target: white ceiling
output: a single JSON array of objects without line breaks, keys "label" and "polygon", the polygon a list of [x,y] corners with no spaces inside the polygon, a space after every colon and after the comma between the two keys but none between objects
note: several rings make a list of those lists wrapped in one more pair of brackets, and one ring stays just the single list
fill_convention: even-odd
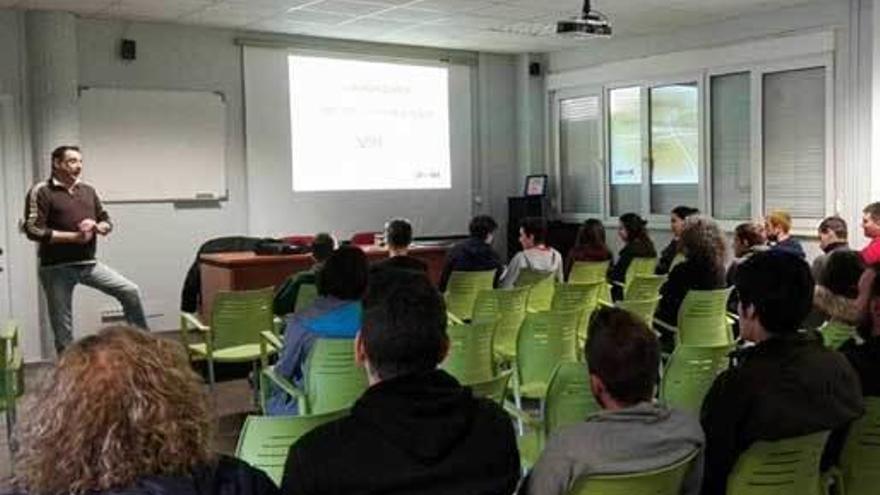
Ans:
[{"label": "white ceiling", "polygon": [[[556,37],[551,31],[555,20],[574,16],[579,12],[583,0],[0,0],[0,7],[70,11],[88,17],[171,22],[280,33],[285,33],[392,43],[502,52],[551,51],[582,46],[589,41]],[[746,15],[775,10],[817,0],[593,0],[593,6],[610,17],[616,37],[644,35]]]}]

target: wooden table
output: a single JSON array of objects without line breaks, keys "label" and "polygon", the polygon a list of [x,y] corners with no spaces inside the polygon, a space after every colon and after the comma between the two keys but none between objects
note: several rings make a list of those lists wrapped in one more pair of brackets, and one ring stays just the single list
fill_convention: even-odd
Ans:
[{"label": "wooden table", "polygon": [[[215,295],[220,291],[244,290],[278,286],[292,274],[306,270],[314,264],[314,259],[308,254],[280,255],[257,255],[251,251],[203,254],[200,258],[201,286],[201,315],[208,320]],[[435,285],[439,283],[449,245],[413,245],[408,254],[427,262],[429,277]],[[388,257],[387,249],[375,246],[362,246],[371,263]]]}]

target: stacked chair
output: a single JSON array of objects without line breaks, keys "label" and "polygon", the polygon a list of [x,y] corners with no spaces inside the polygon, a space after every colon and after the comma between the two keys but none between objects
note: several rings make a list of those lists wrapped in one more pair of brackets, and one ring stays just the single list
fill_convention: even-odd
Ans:
[{"label": "stacked chair", "polygon": [[650,471],[644,472],[614,475],[604,475],[590,476],[577,480],[572,488],[568,493],[572,495],[636,495],[640,494],[661,495],[679,495],[682,491],[682,485],[688,472],[692,467],[698,452],[696,451],[683,459],[669,466]]},{"label": "stacked chair", "polygon": [[444,296],[446,302],[447,310],[458,318],[464,321],[471,320],[476,300],[479,293],[484,290],[492,290],[496,274],[495,270],[469,272],[459,271],[453,271],[450,276]]}]

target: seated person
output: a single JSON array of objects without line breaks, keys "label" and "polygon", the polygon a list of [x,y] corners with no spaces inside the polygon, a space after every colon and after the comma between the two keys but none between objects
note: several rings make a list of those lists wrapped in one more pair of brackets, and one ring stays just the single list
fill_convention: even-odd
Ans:
[{"label": "seated person", "polygon": [[519,231],[519,241],[523,249],[512,258],[501,278],[500,285],[505,288],[514,287],[522,269],[528,269],[553,274],[557,282],[563,282],[563,258],[559,252],[546,244],[547,228],[546,222],[543,218],[535,217],[529,217],[522,220]]},{"label": "seated person", "polygon": [[372,264],[369,269],[369,286],[365,304],[372,305],[375,301],[378,294],[388,293],[392,285],[396,283],[401,276],[408,272],[415,272],[427,276],[428,267],[424,261],[407,255],[413,236],[412,226],[407,219],[394,219],[385,224],[385,241],[389,254],[389,258]]},{"label": "seated person", "polygon": [[276,316],[283,316],[296,311],[299,290],[302,285],[315,284],[317,273],[336,247],[336,243],[332,236],[326,233],[317,233],[311,245],[311,255],[315,263],[307,270],[293,274],[276,291],[273,303],[273,311]]},{"label": "seated person", "polygon": [[880,397],[880,277],[875,276],[880,266],[876,265],[865,270],[859,281],[859,293],[857,305],[862,311],[862,318],[857,328],[861,343],[852,338],[841,346],[840,352],[844,354],[859,376],[864,396]]},{"label": "seated person", "polygon": [[[624,213],[619,220],[618,236],[625,246],[619,252],[617,262],[610,268],[609,279],[614,282],[623,283],[629,266],[634,258],[655,258],[657,254],[653,243],[646,230],[647,222],[635,213]],[[623,289],[616,284],[612,289],[612,295],[615,300],[623,299]]]},{"label": "seated person", "polygon": [[821,278],[817,280],[814,296],[814,307],[805,325],[809,328],[819,328],[826,320],[833,319],[845,324],[856,325],[862,320],[862,310],[857,306],[858,288],[859,280],[865,269],[860,253],[853,250],[844,249],[832,252],[824,263],[821,273]]},{"label": "seated person", "polygon": [[380,493],[417,494],[510,494],[515,490],[520,474],[519,457],[512,422],[495,402],[474,397],[469,389],[461,386],[452,376],[437,368],[448,352],[450,344],[446,332],[446,312],[442,297],[425,277],[408,274],[378,299],[382,302],[365,310],[364,325],[356,340],[356,357],[367,369],[370,386],[353,407],[349,416],[317,428],[291,446],[286,464],[281,491],[287,495]]},{"label": "seated person", "polygon": [[613,256],[606,243],[605,229],[601,220],[592,218],[585,221],[579,228],[575,243],[569,252],[565,262],[565,275],[567,280],[574,262],[598,262],[611,261]]},{"label": "seated person", "polygon": [[725,494],[727,479],[739,456],[753,443],[760,440],[773,441],[828,430],[835,432],[823,457],[823,469],[837,459],[842,431],[865,411],[858,377],[843,355],[826,348],[810,334],[800,332],[799,327],[812,306],[814,284],[809,265],[798,256],[781,250],[754,254],[738,268],[736,284],[740,297],[739,309],[741,338],[756,344],[740,351],[735,355],[737,364],[717,377],[703,403],[701,419],[707,442],[703,494]]},{"label": "seated person", "polygon": [[655,273],[658,274],[665,274],[670,271],[675,258],[681,251],[679,244],[681,234],[684,227],[684,222],[691,215],[700,214],[698,209],[686,206],[677,206],[670,212],[670,226],[673,237],[669,244],[662,251],[659,258]]},{"label": "seated person", "polygon": [[111,327],[77,341],[62,354],[28,407],[22,412],[18,429],[20,446],[15,458],[18,492],[25,494],[87,493],[91,494],[150,493],[183,493],[209,495],[275,495],[278,489],[265,473],[239,460],[211,452],[213,416],[209,410],[208,397],[203,382],[193,371],[183,348],[177,343],[128,327]]},{"label": "seated person", "polygon": [[[589,417],[582,423],[566,427],[552,436],[524,485],[522,492],[540,495],[565,495],[579,478],[592,475],[642,472],[661,468],[675,463],[703,447],[704,437],[697,419],[688,414],[667,407],[653,400],[659,377],[660,351],[656,337],[637,316],[618,308],[602,308],[591,320],[585,353],[592,393],[603,410]],[[700,453],[686,475],[680,494],[695,495],[699,493],[702,474],[702,461]]]},{"label": "seated person", "polygon": [[[725,269],[726,241],[723,233],[716,222],[708,216],[692,215],[685,220],[678,244],[686,259],[674,267],[668,277],[667,281],[660,289],[661,299],[656,314],[657,318],[667,324],[677,326],[678,311],[689,290],[710,290],[725,288]],[[672,339],[671,335],[663,336]]]},{"label": "seated person", "polygon": [[791,235],[792,219],[788,212],[781,210],[773,210],[765,219],[765,231],[772,250],[776,250],[788,252],[805,260],[806,254],[800,242]]},{"label": "seated person", "polygon": [[[762,225],[749,222],[738,224],[734,231],[733,248],[735,258],[727,270],[726,277],[726,287],[734,286],[735,277],[738,266],[755,253],[765,251],[768,249],[764,232]],[[738,296],[735,286],[728,301],[728,311],[736,314],[738,306]]]},{"label": "seated person", "polygon": [[[329,257],[317,275],[316,281],[318,296],[312,306],[287,317],[283,345],[277,362],[274,366],[274,371],[299,386],[303,379],[303,365],[316,339],[321,338],[353,339],[361,326],[362,314],[362,301],[367,285],[368,271],[366,254],[358,247],[342,246]],[[269,415],[294,415],[298,413],[297,400],[273,385],[266,408]]]},{"label": "seated person", "polygon": [[478,215],[471,220],[469,226],[469,238],[457,244],[449,251],[441,278],[439,287],[441,292],[445,292],[448,281],[452,271],[481,271],[496,270],[494,286],[497,286],[499,278],[504,268],[499,255],[492,247],[492,242],[498,225],[490,215]]},{"label": "seated person", "polygon": [[819,283],[822,279],[822,272],[829,256],[834,252],[841,250],[850,250],[847,240],[848,236],[847,225],[843,219],[837,216],[832,216],[824,219],[818,226],[818,232],[819,244],[823,254],[818,255],[812,262],[812,271],[814,279]]},{"label": "seated person", "polygon": [[866,206],[863,210],[863,219],[862,221],[863,235],[870,240],[869,244],[861,250],[862,257],[866,265],[871,266],[880,263],[880,202],[875,202]]}]

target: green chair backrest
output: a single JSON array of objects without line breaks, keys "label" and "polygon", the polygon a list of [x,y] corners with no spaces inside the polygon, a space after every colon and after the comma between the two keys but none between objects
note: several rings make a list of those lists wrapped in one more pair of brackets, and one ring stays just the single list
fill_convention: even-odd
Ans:
[{"label": "green chair backrest", "polygon": [[820,471],[821,457],[829,432],[824,431],[803,436],[775,441],[762,441],[756,442],[740,455],[727,481],[727,495],[824,495],[825,491],[821,488]]},{"label": "green chair backrest", "polygon": [[705,396],[717,376],[728,367],[729,361],[728,355],[734,346],[728,344],[709,347],[695,346],[677,346],[666,366],[660,385],[660,399],[671,407],[694,413],[698,416]]},{"label": "green chair backrest", "polygon": [[308,414],[315,414],[349,408],[362,394],[368,386],[366,371],[355,362],[354,341],[349,339],[318,338],[314,343],[305,364],[303,386],[308,402]]},{"label": "green chair backrest", "polygon": [[551,305],[552,310],[557,311],[578,310],[580,313],[577,334],[581,342],[586,341],[586,332],[590,317],[597,307],[599,302],[599,296],[601,292],[605,287],[605,282],[601,281],[588,284],[557,284],[554,293]]},{"label": "green chair backrest", "polygon": [[528,287],[521,288],[486,290],[479,293],[475,302],[472,320],[474,324],[490,322],[495,322],[493,344],[496,354],[509,357],[515,356],[516,342],[519,331],[526,314],[529,291]]},{"label": "green chair backrest", "polygon": [[667,275],[640,274],[633,277],[626,285],[624,292],[624,299],[629,300],[644,300],[653,298],[659,296],[660,289],[667,279]]},{"label": "green chair backrest", "polygon": [[463,271],[453,271],[448,281],[445,296],[447,310],[463,320],[471,320],[475,301],[480,291],[493,288],[496,270],[467,272]]},{"label": "green chair backrest", "polygon": [[517,377],[521,386],[539,384],[546,387],[557,364],[564,362],[576,362],[576,333],[579,316],[579,311],[547,311],[536,313],[527,313],[517,340],[516,360]]},{"label": "green chair backrest", "polygon": [[631,281],[637,276],[641,276],[654,275],[658,261],[657,258],[642,257],[638,257],[632,259],[630,264],[627,269],[624,282],[628,286]]},{"label": "green chair backrest", "polygon": [[578,284],[588,284],[598,282],[605,282],[610,265],[610,261],[596,262],[574,262],[569,274],[568,282]]},{"label": "green chair backrest", "polygon": [[499,405],[503,405],[505,400],[509,382],[513,372],[512,370],[505,370],[496,376],[488,380],[476,383],[472,383],[468,385],[472,389],[474,395],[478,397],[488,398],[496,401]]},{"label": "green chair backrest", "polygon": [[555,276],[553,272],[540,271],[529,269],[523,269],[515,283],[515,287],[530,287],[527,306],[529,310],[534,312],[541,311],[546,311],[550,309],[553,297],[553,293],[555,288]]},{"label": "green chair backrest", "polygon": [[299,287],[295,304],[296,312],[299,312],[310,307],[318,297],[317,286],[315,283],[302,283]]},{"label": "green chair backrest", "polygon": [[19,328],[16,322],[8,322],[0,332],[0,411],[5,410],[13,405],[15,398],[23,395],[24,389],[22,366],[22,355],[19,346]]},{"label": "green chair backrest", "polygon": [[462,385],[468,385],[489,380],[495,376],[494,371],[493,350],[492,346],[494,323],[476,323],[478,324],[450,325],[447,329],[450,345],[448,354],[441,367],[456,378]]},{"label": "green chair backrest", "polygon": [[732,288],[713,290],[689,290],[679,309],[677,326],[678,330],[677,336],[679,345],[702,346],[712,346],[728,344],[733,342],[732,329],[728,322],[727,315],[727,304]]},{"label": "green chair backrest", "polygon": [[272,306],[274,291],[272,287],[263,289],[238,291],[224,291],[217,294],[212,307],[211,326],[212,345],[214,349],[219,349],[248,344],[259,344],[261,338],[260,334],[264,331],[273,331],[274,327],[273,320]]},{"label": "green chair backrest", "polygon": [[592,394],[588,380],[588,371],[586,365],[580,362],[562,362],[557,365],[551,375],[544,404],[544,432],[547,437],[558,429],[566,426],[583,422],[589,415],[599,411],[600,407]]},{"label": "green chair backrest", "polygon": [[649,328],[653,328],[653,322],[654,314],[661,298],[659,296],[643,300],[629,300],[627,299],[615,302],[615,306],[630,312],[642,319]]},{"label": "green chair backrest", "polygon": [[880,397],[865,397],[865,403],[866,413],[851,425],[840,459],[840,468],[842,473],[846,495],[872,495],[876,494],[880,485]]},{"label": "green chair backrest", "polygon": [[322,414],[291,416],[265,416],[251,415],[246,418],[240,433],[236,449],[236,457],[255,467],[263,470],[276,484],[280,486],[289,448],[304,435],[317,427],[348,415],[348,410],[340,410]]},{"label": "green chair backrest", "polygon": [[699,452],[695,451],[683,459],[669,466],[654,470],[638,473],[589,476],[575,481],[572,489],[568,491],[568,495],[678,495],[682,493],[682,485],[688,472],[692,467],[694,459]]},{"label": "green chair backrest", "polygon": [[851,338],[856,335],[855,327],[833,319],[825,323],[819,330],[822,335],[825,346],[835,350],[840,348],[842,344]]}]

